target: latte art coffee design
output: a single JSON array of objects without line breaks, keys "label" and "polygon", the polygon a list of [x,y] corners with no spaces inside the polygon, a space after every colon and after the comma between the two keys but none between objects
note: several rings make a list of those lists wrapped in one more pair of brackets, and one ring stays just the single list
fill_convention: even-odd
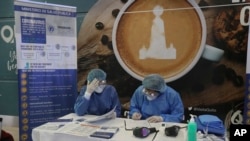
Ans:
[{"label": "latte art coffee design", "polygon": [[115,22],[113,32],[113,45],[115,54],[122,67],[131,75],[140,80],[145,76],[152,73],[157,73],[163,76],[167,83],[168,82],[177,79],[189,71],[196,64],[200,57],[203,50],[206,29],[202,18],[201,11],[198,12],[190,2],[181,0],[137,0],[127,5],[119,14]]},{"label": "latte art coffee design", "polygon": [[155,59],[176,59],[176,51],[172,43],[170,43],[171,47],[168,48],[166,45],[166,39],[165,35],[164,22],[161,18],[160,16],[162,15],[164,9],[161,6],[157,5],[156,5],[152,11],[155,16],[155,17],[152,21],[151,31],[149,47],[147,49],[144,45],[139,51],[139,58],[142,59],[150,58]]}]

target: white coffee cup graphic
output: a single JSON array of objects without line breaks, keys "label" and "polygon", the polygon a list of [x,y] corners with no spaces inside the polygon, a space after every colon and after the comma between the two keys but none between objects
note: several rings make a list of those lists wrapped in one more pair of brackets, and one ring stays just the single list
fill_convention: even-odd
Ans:
[{"label": "white coffee cup graphic", "polygon": [[[208,60],[217,62],[222,58],[224,51],[218,48],[206,44],[206,22],[203,14],[196,2],[192,0],[182,1],[184,0],[168,1],[164,0],[160,1],[146,1],[148,2],[131,0],[126,3],[117,16],[113,27],[112,38],[113,47],[116,58],[125,71],[136,79],[141,80],[147,75],[153,73],[160,73],[164,78],[165,82],[170,82],[178,79],[188,73],[197,63],[201,57]],[[173,7],[169,7],[170,4]]]}]

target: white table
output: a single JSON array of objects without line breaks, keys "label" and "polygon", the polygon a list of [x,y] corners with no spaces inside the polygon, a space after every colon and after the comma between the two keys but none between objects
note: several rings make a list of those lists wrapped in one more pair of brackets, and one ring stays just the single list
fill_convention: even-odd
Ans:
[{"label": "white table", "polygon": [[[66,119],[73,118],[73,122],[69,122],[67,123],[62,127],[56,130],[53,130],[53,128],[49,129],[42,128],[50,124],[51,123],[47,123],[38,127],[34,128],[32,131],[32,137],[33,141],[141,141],[139,140],[148,141],[152,141],[153,137],[154,137],[155,133],[150,134],[148,137],[142,139],[140,138],[135,137],[132,130],[129,131],[125,130],[124,121],[125,119],[127,122],[132,119],[118,118],[106,120],[100,122],[92,123],[90,124],[96,124],[100,126],[112,126],[119,127],[119,131],[110,139],[94,138],[87,135],[85,136],[74,135],[70,134],[58,133],[58,132],[61,128],[73,126],[79,126],[76,124],[81,124],[75,122],[75,119],[84,118],[89,118],[90,115],[81,117],[77,116],[73,113],[71,113],[61,118]],[[155,141],[161,141],[165,140],[170,141],[186,141],[186,128],[181,128],[178,134],[177,137],[169,137],[165,135],[164,131],[165,127],[170,127],[168,126],[177,125],[182,127],[187,125],[185,124],[179,123],[152,123],[154,124],[150,124],[150,126],[154,127],[160,131],[158,133],[154,140]],[[166,125],[162,127],[162,124]],[[62,124],[60,123],[54,123],[57,124]],[[135,124],[137,123],[133,121]]]}]

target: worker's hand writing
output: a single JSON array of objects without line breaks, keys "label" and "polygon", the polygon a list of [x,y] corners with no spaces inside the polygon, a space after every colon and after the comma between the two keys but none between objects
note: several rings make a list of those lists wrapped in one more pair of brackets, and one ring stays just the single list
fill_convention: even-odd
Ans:
[{"label": "worker's hand writing", "polygon": [[136,112],[134,114],[133,112],[132,119],[136,120],[140,120],[142,115],[140,113]]},{"label": "worker's hand writing", "polygon": [[163,122],[163,118],[160,116],[152,116],[146,119],[146,120],[151,123]]},{"label": "worker's hand writing", "polygon": [[87,83],[87,87],[86,91],[91,94],[93,93],[98,86],[99,85],[99,81],[95,78],[93,81],[88,84]]}]

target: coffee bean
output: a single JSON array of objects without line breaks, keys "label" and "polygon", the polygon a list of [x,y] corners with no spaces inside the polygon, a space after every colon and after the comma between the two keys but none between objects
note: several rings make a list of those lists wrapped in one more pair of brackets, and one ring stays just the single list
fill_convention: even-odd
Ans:
[{"label": "coffee bean", "polygon": [[226,66],[223,64],[218,65],[214,70],[214,73],[217,74],[224,74],[226,69]]},{"label": "coffee bean", "polygon": [[122,3],[125,3],[129,0],[121,0]]},{"label": "coffee bean", "polygon": [[120,11],[119,9],[114,9],[112,12],[112,16],[116,18]]},{"label": "coffee bean", "polygon": [[226,68],[227,67],[223,64],[221,64],[217,66],[216,67],[213,72],[212,78],[212,82],[217,85],[220,85],[224,83],[224,76]]},{"label": "coffee bean", "polygon": [[112,41],[109,41],[108,43],[108,47],[110,50],[114,50],[113,49]]},{"label": "coffee bean", "polygon": [[201,7],[210,5],[204,0],[199,0],[201,1],[197,4]]},{"label": "coffee bean", "polygon": [[212,78],[212,82],[215,84],[220,85],[224,83],[224,77],[225,75],[227,79],[231,81],[232,81],[233,85],[237,87],[239,87],[243,85],[244,83],[242,76],[238,75],[237,74],[232,68],[228,68],[224,65],[223,64],[218,66],[214,69],[214,72]]},{"label": "coffee bean", "polygon": [[101,43],[104,45],[107,45],[109,40],[109,37],[107,35],[103,35],[101,39]]},{"label": "coffee bean", "polygon": [[225,72],[225,74],[228,80],[232,80],[237,77],[237,75],[235,71],[231,68],[227,68]]},{"label": "coffee bean", "polygon": [[97,22],[95,25],[95,26],[98,30],[102,30],[104,28],[104,24],[101,22]]},{"label": "coffee bean", "polygon": [[244,84],[242,76],[236,75],[238,76],[234,77],[232,81],[233,81],[234,86],[239,87],[243,85]]}]

